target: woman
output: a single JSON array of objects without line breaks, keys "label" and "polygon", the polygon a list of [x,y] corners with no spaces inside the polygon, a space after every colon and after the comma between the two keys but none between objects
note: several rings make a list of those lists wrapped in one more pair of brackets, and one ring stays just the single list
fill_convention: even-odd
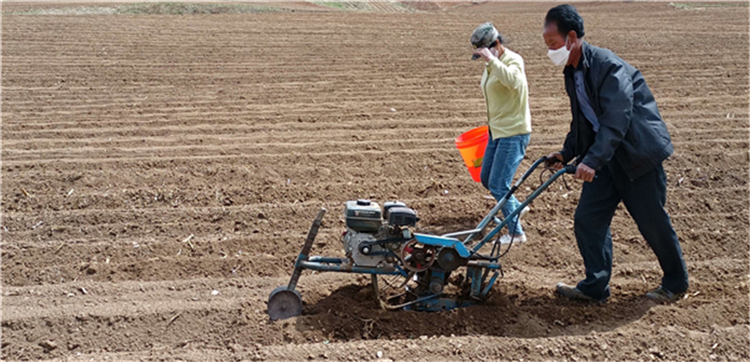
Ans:
[{"label": "woman", "polygon": [[[483,58],[486,64],[481,81],[481,87],[486,101],[488,117],[489,138],[482,165],[481,180],[484,187],[488,189],[496,200],[500,200],[509,191],[516,171],[525,154],[526,148],[529,142],[531,130],[531,119],[528,101],[528,87],[522,56],[504,47],[502,36],[490,22],[478,26],[471,36],[471,42],[475,48],[472,59]],[[508,234],[502,236],[500,241],[503,245],[512,242],[526,242],[526,237],[519,219],[529,210],[525,207],[521,214],[508,223]],[[511,197],[502,208],[502,212],[506,216],[519,207],[520,203],[515,197]]]}]

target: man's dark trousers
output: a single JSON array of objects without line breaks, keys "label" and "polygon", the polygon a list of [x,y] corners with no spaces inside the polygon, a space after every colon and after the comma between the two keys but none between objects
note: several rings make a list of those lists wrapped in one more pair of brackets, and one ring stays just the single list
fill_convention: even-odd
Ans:
[{"label": "man's dark trousers", "polygon": [[664,206],[666,201],[666,174],[661,164],[637,179],[631,181],[617,161],[613,158],[608,165],[597,172],[594,181],[584,183],[580,200],[575,215],[575,233],[579,249],[583,258],[586,271],[586,279],[578,283],[577,288],[586,295],[598,300],[603,300],[610,296],[609,282],[612,268],[612,240],[610,232],[611,221],[619,202],[623,201],[628,211],[635,221],[641,233],[656,255],[663,271],[662,287],[673,293],[684,293],[688,287],[688,276],[679,241]]}]

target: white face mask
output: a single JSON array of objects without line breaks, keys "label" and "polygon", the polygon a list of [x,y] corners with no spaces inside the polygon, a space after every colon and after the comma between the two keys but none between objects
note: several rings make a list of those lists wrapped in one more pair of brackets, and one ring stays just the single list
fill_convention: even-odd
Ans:
[{"label": "white face mask", "polygon": [[565,46],[554,50],[548,50],[548,56],[555,65],[560,66],[564,66],[567,64],[571,50],[567,49],[568,42],[566,37]]}]

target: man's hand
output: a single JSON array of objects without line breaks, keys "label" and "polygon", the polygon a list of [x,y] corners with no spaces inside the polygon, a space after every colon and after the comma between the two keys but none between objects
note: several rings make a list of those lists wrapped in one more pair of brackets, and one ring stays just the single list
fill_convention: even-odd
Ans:
[{"label": "man's hand", "polygon": [[579,179],[588,182],[592,182],[595,176],[596,172],[595,170],[586,165],[582,163],[580,163],[577,168],[575,176],[576,179]]},{"label": "man's hand", "polygon": [[497,57],[497,55],[493,54],[497,51],[491,53],[490,49],[486,48],[482,47],[484,48],[477,48],[472,54],[479,55],[483,58],[485,62],[489,62],[492,59]]},{"label": "man's hand", "polygon": [[547,156],[547,160],[545,160],[545,167],[550,167],[555,169],[558,170],[562,169],[563,165],[563,157],[560,152],[555,152],[553,153],[552,153]]}]

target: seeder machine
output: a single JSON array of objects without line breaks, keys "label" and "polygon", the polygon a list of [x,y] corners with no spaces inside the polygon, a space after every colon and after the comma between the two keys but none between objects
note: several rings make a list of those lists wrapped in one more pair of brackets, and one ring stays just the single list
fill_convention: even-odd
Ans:
[{"label": "seeder machine", "polygon": [[[536,189],[505,219],[500,211],[506,202],[530,176],[548,158],[542,157],[534,163],[474,229],[458,231],[442,235],[413,233],[410,228],[415,226],[418,220],[417,212],[398,201],[385,202],[382,208],[377,203],[367,200],[348,201],[344,208],[346,228],[341,240],[346,254],[345,258],[310,256],[312,246],[326,211],[322,208],[313,222],[301,252],[297,258],[289,284],[274,289],[269,297],[267,312],[272,320],[284,319],[300,315],[302,311],[302,297],[295,289],[302,271],[307,270],[370,274],[375,297],[382,308],[422,311],[440,311],[463,307],[483,302],[502,271],[500,259],[512,246],[512,241],[501,254],[502,245],[491,242],[500,236],[500,231],[558,178],[566,173],[575,173],[575,166],[568,165],[555,172]],[[450,284],[457,289],[455,293],[446,293],[446,289]],[[489,252],[482,252],[482,248],[488,243]]]}]

